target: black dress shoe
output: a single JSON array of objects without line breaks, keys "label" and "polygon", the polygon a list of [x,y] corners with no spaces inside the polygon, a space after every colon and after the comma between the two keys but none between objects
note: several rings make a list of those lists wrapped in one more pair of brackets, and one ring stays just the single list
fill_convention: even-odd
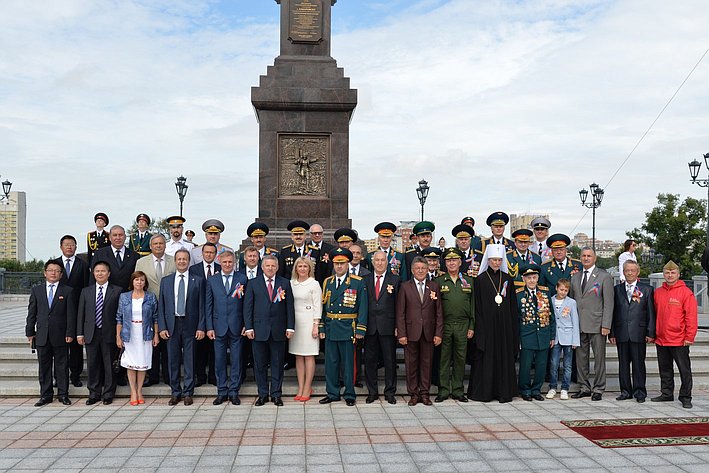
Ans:
[{"label": "black dress shoe", "polygon": [[107,398],[103,400],[102,404],[104,405],[108,405],[112,404],[113,400],[112,398]]},{"label": "black dress shoe", "polygon": [[682,399],[681,401],[683,409],[684,408],[689,409],[693,407],[690,399]]},{"label": "black dress shoe", "polygon": [[526,401],[532,401],[532,399],[533,399],[531,395],[523,394],[521,394],[521,398]]},{"label": "black dress shoe", "polygon": [[66,406],[71,405],[71,402],[68,397],[61,397],[57,399],[59,400],[59,402]]},{"label": "black dress shoe", "polygon": [[585,391],[580,391],[571,395],[571,398],[576,399],[584,398],[585,397],[589,397],[592,395],[591,392]]},{"label": "black dress shoe", "polygon": [[378,396],[368,396],[366,399],[366,403],[369,404],[370,404],[378,400]]},{"label": "black dress shoe", "polygon": [[621,401],[625,400],[632,399],[632,397],[626,394],[622,394],[617,397],[616,398],[617,401]]},{"label": "black dress shoe", "polygon": [[601,401],[602,399],[602,394],[600,393],[593,393],[591,399],[593,401]]},{"label": "black dress shoe", "polygon": [[355,382],[354,386],[358,388],[363,388],[363,383],[361,382]]},{"label": "black dress shoe", "polygon": [[328,404],[334,401],[333,399],[329,398],[329,396],[326,396],[318,401],[320,405],[321,404]]},{"label": "black dress shoe", "polygon": [[447,396],[437,395],[435,399],[434,398],[434,402],[439,403],[443,402],[444,401],[448,398]]},{"label": "black dress shoe", "polygon": [[543,396],[541,394],[537,393],[537,394],[532,395],[532,399],[536,400],[537,401],[543,401],[545,400]]},{"label": "black dress shoe", "polygon": [[208,378],[207,383],[212,385],[216,386],[217,384],[216,378]]},{"label": "black dress shoe", "polygon": [[279,407],[284,405],[281,397],[274,397],[273,400],[273,404]]},{"label": "black dress shoe", "polygon": [[83,385],[82,381],[80,380],[76,380],[71,382],[74,387],[82,387]]},{"label": "black dress shoe", "polygon": [[200,387],[204,385],[205,383],[205,381],[203,380],[197,380],[195,383],[195,387]]},{"label": "black dress shoe", "polygon": [[214,405],[220,405],[228,400],[226,396],[218,396],[214,399],[213,404]]},{"label": "black dress shoe", "polygon": [[651,398],[651,401],[654,402],[667,402],[672,401],[674,400],[673,396],[660,395],[660,396],[655,397]]},{"label": "black dress shoe", "polygon": [[101,400],[99,399],[94,398],[90,398],[86,400],[86,405],[92,405],[97,403]]},{"label": "black dress shoe", "polygon": [[240,399],[238,395],[235,395],[230,397],[230,402],[234,405],[240,405],[241,403]]},{"label": "black dress shoe", "polygon": [[390,404],[396,404],[397,402],[396,398],[393,396],[388,396],[387,398],[386,396],[386,401]]},{"label": "black dress shoe", "polygon": [[178,404],[180,402],[181,398],[180,396],[172,396],[168,402],[169,407],[170,406],[174,406]]},{"label": "black dress shoe", "polygon": [[267,400],[263,398],[259,397],[258,397],[255,402],[254,405],[258,407],[263,406]]},{"label": "black dress shoe", "polygon": [[643,403],[645,402],[645,398],[643,397],[639,398],[636,398],[636,401],[639,403]]},{"label": "black dress shoe", "polygon": [[51,398],[42,398],[33,405],[36,407],[40,407],[42,406],[53,402],[53,399]]},{"label": "black dress shoe", "polygon": [[453,396],[453,400],[454,399],[459,402],[463,402],[466,403],[468,402],[468,398],[464,395],[459,395],[461,396]]},{"label": "black dress shoe", "polygon": [[355,406],[355,400],[353,399],[346,399],[346,405],[351,407],[354,406]]}]

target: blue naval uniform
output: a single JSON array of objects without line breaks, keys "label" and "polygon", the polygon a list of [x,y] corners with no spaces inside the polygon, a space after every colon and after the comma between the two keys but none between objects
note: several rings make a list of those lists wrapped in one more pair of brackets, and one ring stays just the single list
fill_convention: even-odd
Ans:
[{"label": "blue naval uniform", "polygon": [[325,363],[326,389],[328,397],[333,400],[340,400],[339,374],[342,366],[343,378],[345,387],[344,396],[345,400],[356,400],[356,394],[354,390],[356,334],[364,336],[367,330],[368,308],[368,301],[365,284],[361,277],[347,273],[340,287],[336,289],[336,276],[328,276],[323,283],[323,312],[318,332],[325,334]]},{"label": "blue naval uniform", "polygon": [[[521,348],[519,366],[519,390],[521,395],[534,395],[539,394],[545,377],[550,341],[554,340],[556,335],[555,318],[552,305],[551,297],[547,288],[543,286],[536,286],[536,299],[532,297],[531,292],[525,287],[518,288],[516,292],[519,314],[520,327],[519,334]],[[535,373],[534,380],[530,379],[532,364],[534,364]]]}]

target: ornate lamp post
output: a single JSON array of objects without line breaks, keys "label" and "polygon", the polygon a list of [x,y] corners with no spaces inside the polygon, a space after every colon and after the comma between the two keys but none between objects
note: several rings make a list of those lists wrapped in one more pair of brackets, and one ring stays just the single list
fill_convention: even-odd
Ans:
[{"label": "ornate lamp post", "polygon": [[418,182],[419,186],[416,190],[417,194],[421,207],[421,221],[425,220],[424,219],[424,207],[430,188],[428,185],[427,181],[422,179]]},{"label": "ornate lamp post", "polygon": [[[697,179],[701,167],[701,163],[695,159],[692,162],[688,163],[690,174],[691,179],[691,183],[699,185],[701,187],[706,187],[708,191],[707,210],[708,214],[707,225],[707,247],[709,247],[709,179]],[[709,153],[704,154],[704,160],[708,171],[709,169]]]},{"label": "ornate lamp post", "polygon": [[183,202],[186,195],[188,189],[188,185],[186,183],[187,178],[181,175],[175,183],[176,190],[179,198],[180,204],[180,211],[179,215],[182,216],[183,210]]},{"label": "ornate lamp post", "polygon": [[12,184],[9,180],[5,180],[2,184],[2,190],[4,194],[4,196],[0,196],[0,202],[6,199],[9,203],[9,194],[11,190]]},{"label": "ornate lamp post", "polygon": [[590,202],[586,202],[590,191],[584,188],[579,191],[582,206],[592,209],[592,247],[595,253],[595,217],[596,209],[601,206],[601,204],[604,194],[604,190],[599,187],[596,183],[592,183],[589,187],[592,198]]}]

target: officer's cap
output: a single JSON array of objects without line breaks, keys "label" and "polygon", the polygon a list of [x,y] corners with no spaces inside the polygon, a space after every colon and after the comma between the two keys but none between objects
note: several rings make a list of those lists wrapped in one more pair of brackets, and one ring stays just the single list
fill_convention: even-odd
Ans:
[{"label": "officer's cap", "polygon": [[353,256],[350,250],[343,248],[338,247],[330,251],[329,256],[330,254],[330,260],[334,263],[340,263],[349,262],[352,260]]},{"label": "officer's cap", "polygon": [[346,228],[341,228],[334,232],[334,239],[339,243],[351,241],[352,242],[356,242],[358,238],[357,232],[352,229]]},{"label": "officer's cap", "polygon": [[559,234],[554,234],[547,238],[547,246],[550,248],[564,248],[570,245],[571,241],[569,237],[563,234],[557,233]]},{"label": "officer's cap", "polygon": [[435,225],[431,222],[427,221],[422,221],[418,223],[413,227],[413,234],[419,235],[428,233],[432,233],[435,229]]},{"label": "officer's cap", "polygon": [[144,213],[140,213],[136,218],[136,223],[140,221],[140,220],[144,220],[149,226],[151,222],[151,221],[150,217],[146,214]]},{"label": "officer's cap", "polygon": [[189,229],[185,232],[185,235],[189,237],[193,237],[195,236],[195,232],[193,230]]},{"label": "officer's cap", "polygon": [[94,222],[100,218],[104,220],[107,225],[109,223],[109,219],[106,213],[100,212],[98,213],[96,213],[94,217]]},{"label": "officer's cap", "polygon": [[513,239],[523,242],[530,242],[532,237],[533,233],[531,230],[522,228],[524,229],[519,229],[512,233],[511,235]]},{"label": "officer's cap", "polygon": [[261,236],[265,236],[270,232],[269,227],[265,223],[259,222],[255,222],[248,226],[247,231],[247,236],[252,237]]},{"label": "officer's cap", "polygon": [[524,277],[525,276],[533,275],[536,274],[540,274],[541,270],[541,267],[535,263],[531,263],[522,267],[520,271],[520,275]]},{"label": "officer's cap", "polygon": [[167,218],[167,222],[170,226],[175,225],[183,225],[186,221],[185,217],[179,216],[172,216]]},{"label": "officer's cap", "polygon": [[450,247],[445,250],[443,254],[443,258],[446,260],[453,259],[460,259],[462,260],[464,255],[463,254],[459,249],[452,247]]},{"label": "officer's cap", "polygon": [[471,225],[461,224],[456,226],[452,230],[452,235],[457,238],[469,238],[475,235],[475,232]]},{"label": "officer's cap", "polygon": [[509,217],[506,213],[499,211],[493,213],[487,218],[486,222],[488,226],[499,225],[507,225],[509,222]]},{"label": "officer's cap", "polygon": [[202,225],[202,230],[206,233],[222,233],[225,229],[224,225],[220,220],[216,219],[207,219]]},{"label": "officer's cap", "polygon": [[531,227],[534,229],[548,229],[552,226],[550,222],[547,218],[543,217],[538,217],[531,221]]},{"label": "officer's cap", "polygon": [[431,246],[423,250],[421,255],[426,258],[440,258],[442,251],[441,249],[435,246]]},{"label": "officer's cap", "polygon": [[397,228],[396,225],[390,222],[381,222],[374,227],[374,231],[381,236],[388,237],[386,236],[391,236],[395,233]]},{"label": "officer's cap", "polygon": [[288,224],[287,229],[293,234],[304,234],[310,226],[308,223],[302,220],[294,220]]},{"label": "officer's cap", "polygon": [[467,216],[461,220],[461,224],[464,225],[468,225],[472,227],[474,227],[475,223],[475,219],[473,217]]}]

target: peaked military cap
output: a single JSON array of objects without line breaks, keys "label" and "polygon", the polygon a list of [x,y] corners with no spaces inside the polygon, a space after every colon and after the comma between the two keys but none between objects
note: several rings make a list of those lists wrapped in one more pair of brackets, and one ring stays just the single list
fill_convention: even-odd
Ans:
[{"label": "peaked military cap", "polygon": [[475,232],[471,225],[461,224],[456,226],[452,230],[452,235],[457,238],[469,238],[475,235]]},{"label": "peaked military cap", "polygon": [[179,216],[172,216],[167,218],[167,223],[170,225],[183,225],[186,221],[185,217]]},{"label": "peaked military cap", "polygon": [[431,233],[435,230],[435,226],[432,222],[426,221],[421,221],[414,226],[412,230],[414,234],[419,235],[427,233]]},{"label": "peaked military cap", "polygon": [[520,275],[523,276],[527,276],[536,274],[540,274],[541,270],[541,267],[535,263],[531,263],[524,265],[520,270]]},{"label": "peaked military cap", "polygon": [[440,258],[442,251],[441,249],[435,246],[431,246],[423,250],[421,256],[428,258]]},{"label": "peaked military cap", "polygon": [[509,217],[506,213],[499,211],[493,213],[487,218],[486,223],[488,226],[497,225],[507,225],[509,222]]},{"label": "peaked military cap", "polygon": [[255,222],[248,226],[247,231],[247,236],[251,237],[260,236],[264,236],[268,234],[270,230],[266,224],[259,222]]},{"label": "peaked military cap", "polygon": [[149,226],[151,222],[151,221],[150,217],[146,214],[144,213],[140,213],[136,218],[136,223],[141,220],[147,221],[146,222]]},{"label": "peaked military cap", "polygon": [[223,232],[225,228],[223,223],[217,219],[207,219],[202,225],[202,230],[206,233],[219,233]]},{"label": "peaked military cap", "polygon": [[461,220],[461,224],[470,225],[468,226],[474,227],[475,223],[475,219],[473,217],[467,216]]},{"label": "peaked military cap", "polygon": [[548,229],[552,226],[550,222],[547,218],[543,217],[538,217],[534,219],[533,219],[531,223],[531,227],[534,229],[542,229],[540,228]]},{"label": "peaked military cap", "polygon": [[100,218],[104,220],[106,223],[107,224],[109,223],[109,219],[107,215],[105,213],[101,212],[97,213],[96,213],[94,217],[94,222],[96,222],[96,220]]},{"label": "peaked military cap", "polygon": [[288,224],[287,228],[291,233],[296,234],[304,234],[310,226],[308,223],[302,220],[294,220]]},{"label": "peaked military cap", "polygon": [[330,254],[330,260],[334,263],[338,263],[349,262],[352,260],[353,256],[350,250],[343,248],[338,247],[330,251],[329,256]]},{"label": "peaked military cap", "polygon": [[334,238],[338,243],[343,242],[351,241],[356,242],[358,238],[357,232],[352,229],[346,228],[339,228],[334,234]]},{"label": "peaked military cap", "polygon": [[457,258],[462,260],[464,256],[462,252],[458,249],[454,247],[451,247],[446,249],[443,253],[443,258],[446,260],[451,259],[455,259]]},{"label": "peaked military cap", "polygon": [[523,228],[517,230],[511,234],[512,238],[523,242],[530,242],[532,237],[533,233],[532,231],[528,229]]},{"label": "peaked military cap", "polygon": [[382,236],[391,236],[395,233],[397,228],[396,225],[390,222],[381,222],[374,227],[374,231],[378,234]]},{"label": "peaked military cap", "polygon": [[559,233],[558,234],[554,234],[549,237],[548,238],[546,243],[549,248],[564,248],[570,245],[571,241],[569,237],[563,234]]},{"label": "peaked military cap", "polygon": [[195,232],[193,230],[189,229],[185,231],[185,235],[190,237],[194,237],[195,236]]}]

